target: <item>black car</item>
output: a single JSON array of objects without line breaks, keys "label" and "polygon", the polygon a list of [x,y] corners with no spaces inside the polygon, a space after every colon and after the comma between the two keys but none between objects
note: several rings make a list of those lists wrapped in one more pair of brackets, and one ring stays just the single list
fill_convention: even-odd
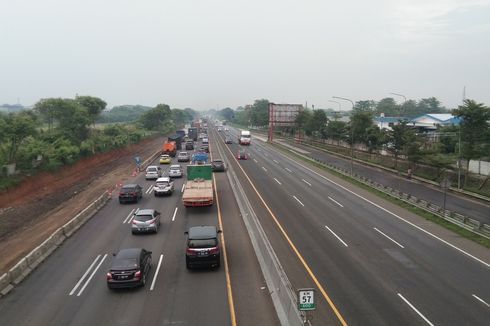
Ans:
[{"label": "black car", "polygon": [[141,186],[137,184],[127,184],[123,186],[122,186],[119,192],[119,201],[121,204],[127,202],[135,202],[137,203],[139,199],[141,199],[143,195],[143,191]]},{"label": "black car", "polygon": [[200,150],[202,152],[209,153],[209,145],[203,144],[202,143]]},{"label": "black car", "polygon": [[109,270],[106,275],[107,281],[107,285],[109,289],[134,287],[143,286],[145,285],[150,268],[151,268],[152,252],[141,248],[131,248],[129,249],[122,249],[117,254],[113,254],[115,257]]},{"label": "black car", "polygon": [[248,156],[245,150],[239,150],[237,154],[237,159],[240,160],[247,160],[248,158]]},{"label": "black car", "polygon": [[185,150],[194,150],[194,143],[193,141],[189,141],[187,142],[186,142],[185,146]]},{"label": "black car", "polygon": [[233,142],[231,137],[227,136],[225,138],[225,143],[228,144],[232,144]]},{"label": "black car", "polygon": [[220,247],[218,237],[218,233],[221,233],[221,230],[217,230],[216,226],[197,226],[189,228],[185,233],[188,235],[186,250],[186,264],[187,268],[198,267],[220,267]]},{"label": "black car", "polygon": [[225,165],[225,163],[220,159],[216,159],[211,162],[212,167],[212,171],[215,172],[224,172],[226,168]]}]

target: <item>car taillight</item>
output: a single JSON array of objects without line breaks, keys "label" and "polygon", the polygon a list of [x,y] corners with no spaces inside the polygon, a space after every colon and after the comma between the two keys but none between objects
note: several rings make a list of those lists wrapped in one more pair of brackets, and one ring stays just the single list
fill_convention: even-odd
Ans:
[{"label": "car taillight", "polygon": [[137,222],[134,218],[132,221],[132,224],[137,224]]},{"label": "car taillight", "polygon": [[111,280],[112,278],[112,273],[109,272],[106,274],[107,280]]},{"label": "car taillight", "polygon": [[149,224],[152,225],[153,225],[157,222],[156,221],[155,219],[151,220],[150,220]]},{"label": "car taillight", "polygon": [[220,251],[218,246],[210,248],[209,249],[209,253],[212,254],[218,254]]},{"label": "car taillight", "polygon": [[139,279],[141,276],[141,271],[137,271],[136,273],[135,271],[134,278],[135,278]]},{"label": "car taillight", "polygon": [[186,252],[188,255],[193,255],[193,256],[197,254],[197,253],[194,249],[188,248],[187,247]]},{"label": "car taillight", "polygon": [[125,193],[121,192],[120,191],[119,196],[124,196],[124,194]]}]

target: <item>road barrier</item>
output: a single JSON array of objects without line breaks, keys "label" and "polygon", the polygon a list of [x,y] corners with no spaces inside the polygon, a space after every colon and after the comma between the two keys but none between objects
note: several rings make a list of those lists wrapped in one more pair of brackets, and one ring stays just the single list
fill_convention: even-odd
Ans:
[{"label": "road barrier", "polygon": [[32,271],[27,262],[27,261],[26,257],[24,257],[13,267],[8,271],[8,275],[10,280],[11,285],[16,285],[18,284]]},{"label": "road barrier", "polygon": [[1,277],[0,275],[0,298],[5,295],[13,289],[13,285],[11,285],[10,280],[8,273],[4,273]]},{"label": "road barrier", "polygon": [[62,228],[58,228],[52,235],[41,244],[33,250],[25,257],[29,266],[32,271],[57,248],[61,245],[66,238]]}]

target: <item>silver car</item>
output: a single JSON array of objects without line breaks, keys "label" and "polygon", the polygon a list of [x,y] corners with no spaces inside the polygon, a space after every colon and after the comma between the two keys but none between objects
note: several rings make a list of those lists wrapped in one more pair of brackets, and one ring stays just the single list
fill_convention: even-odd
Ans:
[{"label": "silver car", "polygon": [[190,156],[189,152],[183,151],[179,152],[179,153],[177,158],[178,162],[189,162],[190,160]]},{"label": "silver car", "polygon": [[157,233],[161,223],[160,220],[160,212],[153,209],[141,209],[136,212],[132,220],[131,225],[131,230],[133,234],[140,233],[153,232]]},{"label": "silver car", "polygon": [[175,164],[177,165],[171,165],[169,171],[169,177],[174,178],[179,178],[183,176],[183,170],[181,165],[179,164]]},{"label": "silver car", "polygon": [[158,166],[149,166],[146,168],[146,172],[145,176],[146,180],[153,179],[157,179],[162,176],[162,171],[160,167]]}]

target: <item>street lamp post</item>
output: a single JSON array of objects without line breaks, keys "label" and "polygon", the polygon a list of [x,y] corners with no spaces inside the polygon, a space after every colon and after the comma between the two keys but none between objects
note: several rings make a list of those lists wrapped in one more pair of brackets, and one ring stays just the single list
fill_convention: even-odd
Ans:
[{"label": "street lamp post", "polygon": [[[406,102],[406,96],[402,94],[396,93],[388,93],[390,94],[402,97],[404,98],[404,103],[403,101],[402,107]],[[399,115],[401,115],[401,110],[402,112],[401,108],[399,111]]]},{"label": "street lamp post", "polygon": [[[341,103],[337,101],[332,100],[328,100],[328,102],[330,102],[337,103],[339,107],[339,111],[338,112],[342,111],[341,110]],[[334,110],[334,118],[336,122],[337,119],[337,114]]]},{"label": "street lamp post", "polygon": [[[354,137],[354,131],[352,122],[352,118],[350,122],[351,124],[351,169],[350,173],[352,177],[353,174],[353,155]],[[351,102],[352,106],[352,109],[354,109],[354,102],[351,100],[350,99],[341,97],[334,96],[331,98],[334,98],[344,100]]]}]

